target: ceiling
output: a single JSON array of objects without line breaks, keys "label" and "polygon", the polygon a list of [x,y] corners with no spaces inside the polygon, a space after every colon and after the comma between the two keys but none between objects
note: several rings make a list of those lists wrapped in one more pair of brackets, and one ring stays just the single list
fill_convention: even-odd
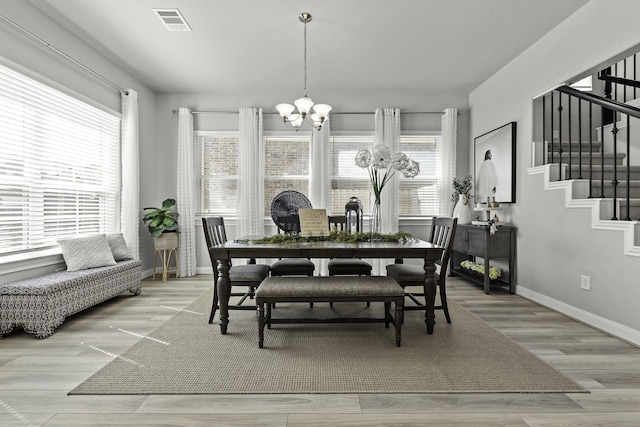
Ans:
[{"label": "ceiling", "polygon": [[[309,95],[321,97],[323,90],[345,90],[418,91],[435,94],[467,94],[582,6],[586,0],[231,0],[29,0],[35,5],[76,34],[117,62],[156,92],[239,93],[266,88],[290,91],[292,87],[301,94],[303,86],[303,25],[297,17],[302,12],[310,12],[314,18],[307,26]],[[152,8],[178,8],[192,28],[193,32],[169,32]]]}]

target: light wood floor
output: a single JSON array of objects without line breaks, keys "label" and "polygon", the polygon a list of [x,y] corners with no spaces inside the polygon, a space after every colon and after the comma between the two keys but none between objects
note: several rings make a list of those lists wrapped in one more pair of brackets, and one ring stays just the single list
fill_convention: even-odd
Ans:
[{"label": "light wood floor", "polygon": [[[449,298],[459,303],[588,389],[591,393],[559,394],[474,394],[206,395],[66,396],[68,392],[95,372],[211,287],[211,276],[155,282],[144,281],[142,295],[135,297],[126,294],[70,318],[48,339],[38,340],[19,330],[0,340],[0,426],[244,426],[258,427],[331,426],[583,426],[640,426],[640,349],[563,316],[520,297],[499,291],[486,296],[479,288],[460,279],[448,280]],[[437,312],[437,322],[444,322],[442,312]],[[220,333],[217,325],[212,327],[212,333]]]}]

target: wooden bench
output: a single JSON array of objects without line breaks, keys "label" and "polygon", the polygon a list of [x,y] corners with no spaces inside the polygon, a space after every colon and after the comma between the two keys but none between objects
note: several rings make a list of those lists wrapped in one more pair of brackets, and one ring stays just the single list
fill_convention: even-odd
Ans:
[{"label": "wooden bench", "polygon": [[[258,288],[255,295],[258,312],[258,346],[263,349],[265,324],[269,329],[272,324],[325,323],[365,323],[384,322],[387,329],[392,322],[396,332],[396,344],[399,348],[401,341],[401,329],[404,301],[404,290],[391,278],[384,276],[352,276],[276,277],[272,276],[265,279]],[[362,318],[358,317],[342,318],[272,318],[272,305],[282,302],[384,302],[384,318]],[[395,316],[390,315],[391,302],[395,307]]]}]

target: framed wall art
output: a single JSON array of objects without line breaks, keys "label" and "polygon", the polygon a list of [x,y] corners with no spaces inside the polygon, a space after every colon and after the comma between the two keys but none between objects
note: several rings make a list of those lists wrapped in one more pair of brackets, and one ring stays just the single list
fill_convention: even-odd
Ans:
[{"label": "framed wall art", "polygon": [[515,203],[516,194],[515,189],[516,178],[515,174],[516,154],[516,122],[510,122],[474,138],[474,173],[475,203],[486,203],[488,198],[494,198],[497,203]]}]

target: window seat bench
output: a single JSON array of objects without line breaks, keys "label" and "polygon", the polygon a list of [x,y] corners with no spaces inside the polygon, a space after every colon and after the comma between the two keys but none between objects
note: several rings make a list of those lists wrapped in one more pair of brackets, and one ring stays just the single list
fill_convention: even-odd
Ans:
[{"label": "window seat bench", "polygon": [[116,265],[75,271],[61,271],[11,282],[0,285],[0,337],[10,333],[16,326],[20,326],[28,333],[34,334],[36,338],[46,338],[53,334],[56,328],[64,322],[66,317],[114,297],[127,290],[138,296],[141,291],[141,262],[137,260],[118,261]]}]

